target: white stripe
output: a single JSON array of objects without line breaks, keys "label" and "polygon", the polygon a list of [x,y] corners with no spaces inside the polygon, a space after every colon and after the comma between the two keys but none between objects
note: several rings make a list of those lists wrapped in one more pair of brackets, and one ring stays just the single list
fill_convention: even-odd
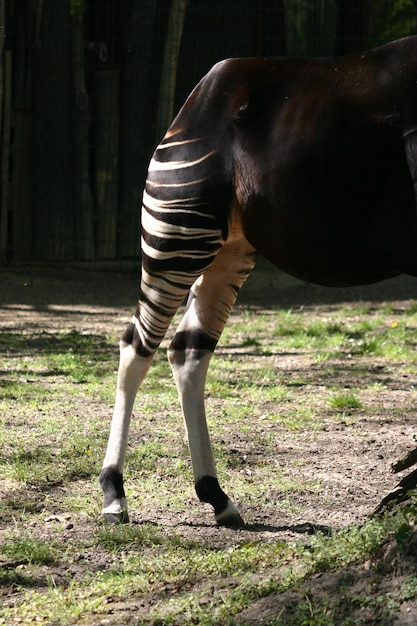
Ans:
[{"label": "white stripe", "polygon": [[156,159],[152,158],[150,162],[148,170],[149,172],[160,171],[170,171],[179,169],[190,168],[195,166],[203,162],[212,156],[217,151],[213,151],[196,160],[192,161],[173,161],[167,162],[157,161]]},{"label": "white stripe", "polygon": [[195,138],[186,140],[167,143],[163,143],[159,144],[156,151],[158,151],[161,149],[169,148],[179,146],[186,145],[188,144],[202,141],[202,139],[200,138]]},{"label": "white stripe", "polygon": [[219,237],[219,230],[209,230],[205,228],[191,228],[184,226],[173,225],[155,218],[144,209],[142,212],[142,228],[148,233],[162,238],[173,239],[177,238],[185,240],[192,238],[200,238],[208,236],[215,236]]},{"label": "white stripe", "polygon": [[201,183],[207,180],[206,178],[200,178],[202,179],[198,179],[187,182],[179,183],[158,183],[147,179],[147,184],[156,187],[164,187],[175,188],[184,187],[196,184]]},{"label": "white stripe", "polygon": [[[142,281],[147,285],[153,284],[156,288],[167,289],[166,282],[182,285],[193,284],[196,278],[200,276],[201,272],[197,270],[194,272],[168,271],[159,276],[149,273],[144,269],[142,269]],[[168,285],[168,289],[174,289],[171,284]]]},{"label": "white stripe", "polygon": [[140,341],[145,348],[151,352],[153,351],[153,347],[149,346],[149,345],[146,341],[144,331],[141,326],[138,320],[134,315],[131,319],[131,322],[134,324],[140,339]]},{"label": "white stripe", "polygon": [[141,243],[142,251],[149,257],[158,260],[164,260],[176,258],[201,259],[209,258],[215,255],[214,251],[207,252],[203,250],[174,251],[166,252],[154,249],[147,245],[145,241],[142,238],[142,245]]},{"label": "white stripe", "polygon": [[183,212],[213,220],[216,218],[212,215],[190,209],[189,207],[203,206],[206,203],[200,202],[192,202],[198,198],[183,198],[171,200],[158,200],[154,198],[145,191],[143,192],[143,200],[144,208],[147,208],[155,212],[164,213]]}]

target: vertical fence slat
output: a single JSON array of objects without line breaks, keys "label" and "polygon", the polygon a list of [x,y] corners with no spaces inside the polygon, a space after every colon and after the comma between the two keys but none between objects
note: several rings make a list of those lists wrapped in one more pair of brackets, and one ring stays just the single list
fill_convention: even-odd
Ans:
[{"label": "vertical fence slat", "polygon": [[75,252],[77,260],[90,260],[94,258],[94,239],[93,216],[94,211],[89,172],[90,163],[89,146],[89,135],[90,125],[89,102],[85,80],[84,41],[84,25],[83,12],[72,16],[71,42],[72,46],[72,61],[71,65],[73,89],[72,116],[72,129],[74,201],[75,235],[76,239]]},{"label": "vertical fence slat", "polygon": [[35,259],[43,261],[67,261],[75,258],[74,189],[73,174],[71,103],[72,97],[70,0],[43,0],[39,34],[39,45],[33,50],[34,68],[33,120],[34,176],[34,235],[33,242]]},{"label": "vertical fence slat", "polygon": [[118,70],[104,70],[96,72],[95,79],[95,93],[96,97],[95,112],[95,182],[96,204],[96,255],[98,259],[112,259],[117,257],[117,229],[118,195],[119,108],[118,102],[119,98],[118,90],[119,76]]},{"label": "vertical fence slat", "polygon": [[9,185],[9,200],[10,214],[12,218],[12,224],[13,260],[26,262],[32,259],[33,204],[33,167],[32,150],[27,148],[31,145],[31,139],[33,127],[32,110],[16,110],[14,114],[14,136],[11,151],[13,170]]},{"label": "vertical fence slat", "polygon": [[33,175],[32,142],[33,125],[32,102],[31,75],[30,69],[31,65],[30,35],[26,15],[17,15],[16,24],[16,41],[13,65],[14,84],[13,91],[13,109],[11,153],[11,173],[9,183],[9,208],[12,221],[12,254],[14,260],[26,262],[32,260],[33,200]]},{"label": "vertical fence slat", "polygon": [[11,114],[11,79],[12,57],[11,51],[6,51],[4,55],[4,68],[3,109],[1,155],[1,205],[0,228],[0,258],[3,259],[7,258],[9,245],[9,210],[8,201],[9,179],[9,162],[10,140]]},{"label": "vertical fence slat", "polygon": [[121,68],[120,93],[119,176],[118,237],[118,253],[120,258],[137,258],[139,254],[140,232],[140,211],[143,185],[146,177],[147,165],[152,147],[148,137],[152,134],[152,119],[148,112],[152,94],[151,81],[154,59],[153,50],[155,35],[156,0],[132,0],[132,8],[124,30],[123,44],[124,62]]},{"label": "vertical fence slat", "polygon": [[136,258],[138,254],[140,199],[149,156],[193,86],[215,62],[227,56],[247,56],[254,53],[292,56],[345,54],[417,32],[416,2],[409,0],[278,0],[274,2],[205,0],[130,0],[124,3],[55,1],[51,0],[0,1],[0,259],[55,261]]},{"label": "vertical fence slat", "polygon": [[178,67],[179,54],[182,36],[186,10],[188,0],[173,0],[169,17],[168,31],[165,46],[163,65],[161,75],[158,107],[156,129],[156,138],[158,142],[161,139],[172,120],[174,108],[176,80]]},{"label": "vertical fence slat", "polygon": [[[5,0],[0,0],[0,136],[2,138],[0,145],[0,169],[2,165],[4,135],[3,120],[4,87],[5,83],[4,78],[4,47],[6,31],[5,30]],[[1,261],[6,253],[7,243],[7,212],[3,218],[3,211],[4,207],[2,193],[0,196],[0,259]]]}]

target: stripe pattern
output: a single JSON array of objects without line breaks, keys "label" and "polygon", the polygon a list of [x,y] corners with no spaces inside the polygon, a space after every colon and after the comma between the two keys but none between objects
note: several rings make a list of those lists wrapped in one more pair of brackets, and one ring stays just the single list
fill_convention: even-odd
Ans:
[{"label": "stripe pattern", "polygon": [[142,271],[140,297],[137,308],[123,339],[133,344],[138,354],[145,356],[153,354],[164,336],[174,314],[183,301],[191,286],[211,263],[224,243],[224,235],[212,207],[212,201],[203,193],[215,163],[216,150],[207,150],[206,143],[200,139],[173,140],[170,136],[164,140],[157,149],[150,163],[143,199],[142,212]]}]

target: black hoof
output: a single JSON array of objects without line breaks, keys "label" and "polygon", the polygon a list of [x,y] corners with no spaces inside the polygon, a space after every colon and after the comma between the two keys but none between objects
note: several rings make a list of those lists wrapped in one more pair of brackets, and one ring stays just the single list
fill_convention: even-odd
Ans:
[{"label": "black hoof", "polygon": [[123,477],[116,467],[111,466],[102,469],[100,476],[100,482],[104,495],[104,505],[102,511],[102,515],[107,522],[113,524],[127,523],[129,520],[126,499],[123,484]]}]

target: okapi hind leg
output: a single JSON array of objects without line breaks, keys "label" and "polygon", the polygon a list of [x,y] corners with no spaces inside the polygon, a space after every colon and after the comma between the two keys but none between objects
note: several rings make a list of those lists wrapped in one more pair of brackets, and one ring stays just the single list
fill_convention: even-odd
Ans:
[{"label": "okapi hind leg", "polygon": [[117,380],[116,396],[107,449],[100,477],[100,483],[104,496],[104,505],[101,513],[107,521],[114,523],[128,521],[127,503],[123,485],[123,470],[126,453],[130,421],[137,392],[141,383],[145,377],[153,359],[155,353],[166,332],[174,314],[182,303],[188,292],[190,286],[196,279],[195,273],[181,273],[181,283],[178,282],[178,272],[148,272],[149,268],[155,265],[143,259],[140,295],[136,311],[120,342],[120,359]]},{"label": "okapi hind leg", "polygon": [[[100,482],[104,495],[103,517],[110,522],[121,522],[128,521],[126,498],[123,486],[123,472],[129,427],[134,403],[139,386],[145,377],[154,355],[166,333],[173,316],[197,279],[211,264],[224,243],[224,229],[212,213],[210,202],[203,199],[200,187],[200,176],[191,163],[189,168],[177,165],[173,154],[171,163],[153,159],[149,172],[142,210],[142,270],[140,292],[137,309],[121,341],[116,397],[108,445],[100,477]],[[152,177],[170,176],[175,168],[177,181],[173,186],[169,183],[153,181]],[[166,146],[159,151],[176,150],[175,142],[170,149]],[[185,178],[184,185],[180,184],[182,174]],[[187,178],[194,177],[191,183],[187,182]]]},{"label": "okapi hind leg", "polygon": [[[123,484],[123,470],[126,453],[129,428],[136,395],[140,385],[146,375],[155,353],[166,332],[174,314],[182,303],[191,285],[196,281],[196,272],[180,273],[176,270],[159,272],[149,270],[157,264],[148,261],[143,254],[142,265],[141,290],[136,312],[122,337],[120,344],[120,359],[117,380],[116,396],[107,449],[100,477],[100,483],[104,496],[104,503],[102,514],[108,523],[128,522],[127,504]],[[205,264],[200,271],[205,269]]]},{"label": "okapi hind leg", "polygon": [[[123,483],[123,468],[127,445],[129,428],[135,399],[139,386],[145,377],[153,357],[138,357],[133,346],[127,341],[122,338],[120,342],[120,360],[117,381],[116,397],[112,422],[106,454],[100,476],[100,483],[104,496],[104,502],[102,514],[106,521],[112,523],[125,523],[129,522],[127,503]],[[125,334],[130,335],[129,328]]]},{"label": "okapi hind leg", "polygon": [[190,449],[196,492],[200,501],[213,505],[216,520],[219,525],[230,526],[242,526],[243,520],[238,509],[221,488],[219,484],[206,419],[204,401],[205,382],[210,360],[236,299],[239,290],[255,264],[255,250],[245,239],[237,225],[231,231],[230,237],[211,265],[191,288],[186,310],[171,344],[168,353],[182,408]]}]

